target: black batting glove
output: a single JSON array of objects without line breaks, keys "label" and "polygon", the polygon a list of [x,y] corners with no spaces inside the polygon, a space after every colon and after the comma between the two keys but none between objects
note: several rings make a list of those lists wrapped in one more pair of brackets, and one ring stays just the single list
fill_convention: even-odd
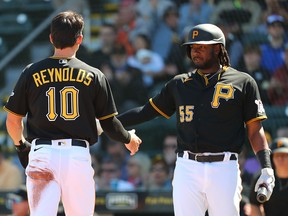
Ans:
[{"label": "black batting glove", "polygon": [[31,144],[27,141],[22,142],[22,140],[20,140],[19,143],[20,145],[15,146],[18,157],[21,164],[24,169],[27,167],[29,160],[29,153],[31,148]]}]

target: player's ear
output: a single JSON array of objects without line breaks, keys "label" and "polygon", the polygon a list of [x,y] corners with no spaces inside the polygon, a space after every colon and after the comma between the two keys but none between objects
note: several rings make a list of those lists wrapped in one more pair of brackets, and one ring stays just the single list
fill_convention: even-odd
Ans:
[{"label": "player's ear", "polygon": [[49,34],[50,43],[53,44],[53,41],[52,36],[53,35]]},{"label": "player's ear", "polygon": [[76,40],[76,44],[80,45],[82,43],[83,39],[83,35],[79,35],[81,36],[78,36]]}]

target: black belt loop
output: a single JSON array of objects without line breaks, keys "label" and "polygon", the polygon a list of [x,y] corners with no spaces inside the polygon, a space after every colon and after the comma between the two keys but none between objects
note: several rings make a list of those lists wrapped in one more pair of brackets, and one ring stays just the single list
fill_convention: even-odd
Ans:
[{"label": "black belt loop", "polygon": [[[71,144],[73,146],[78,146],[86,148],[87,147],[87,143],[83,140],[72,139]],[[46,139],[36,139],[35,144],[36,145],[52,145],[52,140]],[[60,143],[62,142],[59,142],[58,141],[59,147],[60,145],[59,143]]]},{"label": "black belt loop", "polygon": [[[225,156],[225,154],[213,155],[204,155],[200,153],[196,154],[196,153],[187,152],[188,154],[188,158],[192,160],[194,160],[198,162],[219,162],[224,160]],[[231,154],[229,161],[230,160],[237,160],[237,158],[235,154]],[[180,152],[179,154],[178,152],[178,156],[183,158],[184,154],[184,152]]]}]

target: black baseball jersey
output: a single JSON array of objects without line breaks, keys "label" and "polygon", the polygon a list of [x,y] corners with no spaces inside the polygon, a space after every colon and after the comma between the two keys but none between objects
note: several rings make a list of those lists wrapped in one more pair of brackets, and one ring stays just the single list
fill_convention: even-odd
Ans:
[{"label": "black baseball jersey", "polygon": [[87,140],[91,145],[97,142],[97,131],[95,118],[102,120],[117,115],[117,112],[109,83],[103,73],[97,69],[90,66],[76,58],[57,58],[51,57],[27,66],[22,73],[7,103],[3,108],[8,111],[23,117],[27,115],[27,140],[31,141],[36,138],[58,139],[71,138]]},{"label": "black baseball jersey", "polygon": [[208,77],[196,70],[185,74],[178,75],[167,83],[160,93],[150,100],[150,104],[162,115],[167,118],[176,113],[177,128],[178,136],[178,147],[177,151],[189,150],[193,152],[220,152],[227,151],[239,153],[244,142],[245,138],[245,125],[253,121],[267,119],[260,97],[256,82],[250,75],[236,70],[230,67],[225,67],[223,70]]}]

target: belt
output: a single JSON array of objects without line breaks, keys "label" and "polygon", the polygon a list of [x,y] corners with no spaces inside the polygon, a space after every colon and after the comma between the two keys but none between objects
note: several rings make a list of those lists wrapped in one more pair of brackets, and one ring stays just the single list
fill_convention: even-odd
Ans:
[{"label": "belt", "polygon": [[[225,156],[224,154],[214,155],[204,155],[200,153],[196,154],[197,153],[187,152],[188,154],[189,159],[194,160],[198,162],[219,162],[224,160]],[[237,160],[237,158],[235,154],[231,154],[229,161],[230,160]],[[179,152],[178,155],[179,157],[183,157],[184,156],[184,152]]]},{"label": "belt", "polygon": [[[87,147],[87,143],[86,142],[82,140],[72,139],[71,144],[73,146]],[[38,139],[35,141],[35,145],[52,145],[52,140],[46,139]],[[59,141],[58,145],[60,146],[64,143],[60,141]]]}]

